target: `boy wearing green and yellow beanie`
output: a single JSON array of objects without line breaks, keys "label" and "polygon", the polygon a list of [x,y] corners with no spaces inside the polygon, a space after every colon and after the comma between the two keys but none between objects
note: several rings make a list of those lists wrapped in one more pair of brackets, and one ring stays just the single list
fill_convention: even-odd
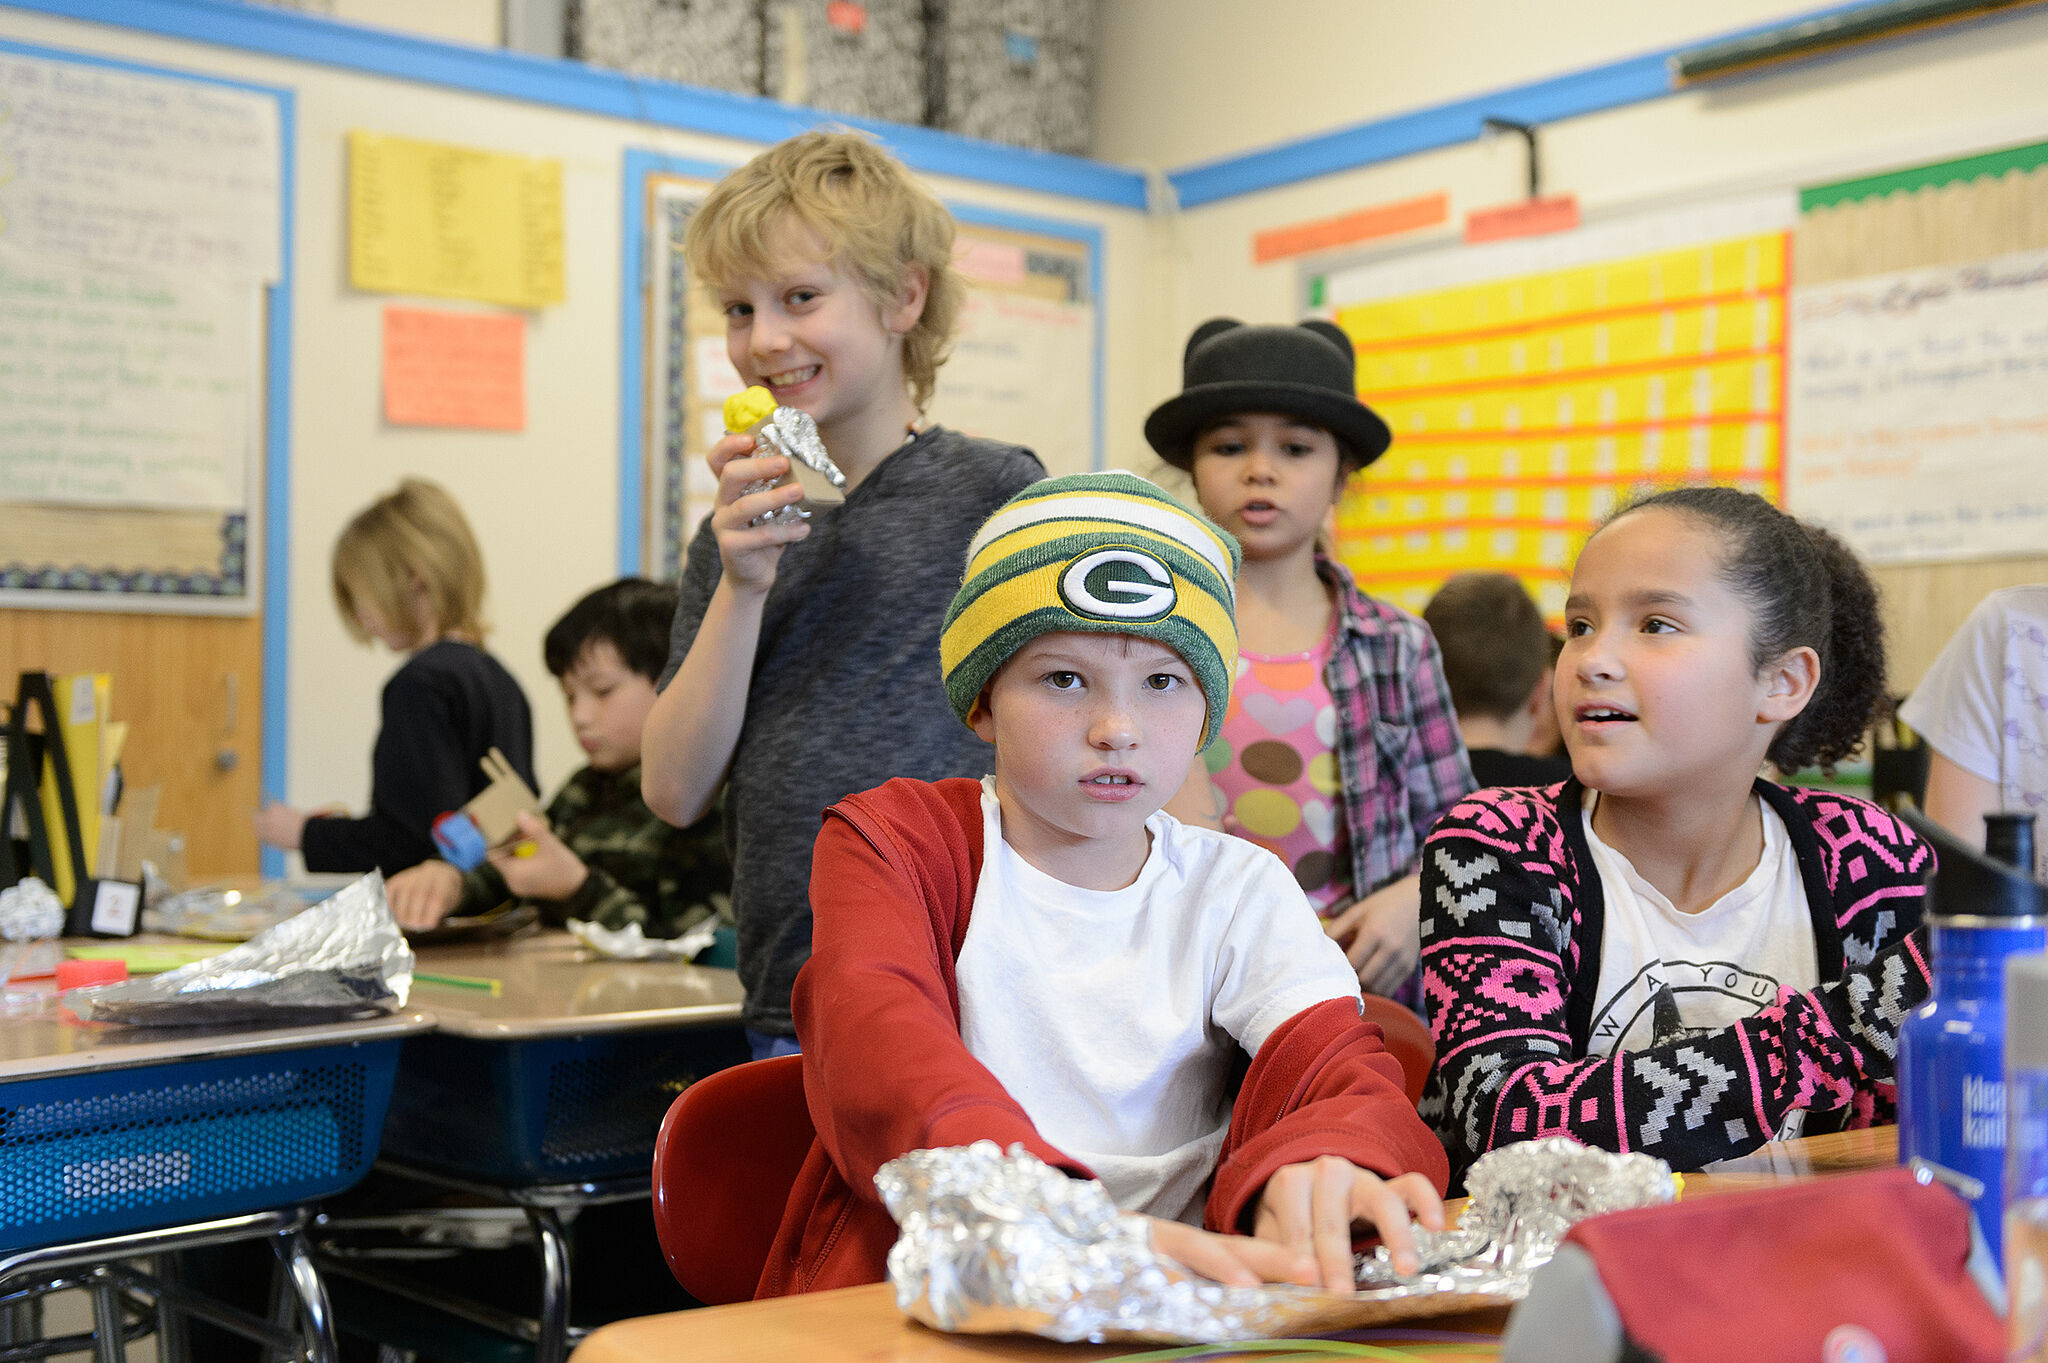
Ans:
[{"label": "boy wearing green and yellow beanie", "polygon": [[[914,1149],[989,1140],[1025,1148],[1073,1176],[1099,1178],[1118,1207],[1150,1216],[1155,1246],[1200,1273],[1229,1282],[1288,1281],[1351,1290],[1350,1226],[1369,1222],[1412,1270],[1411,1214],[1440,1227],[1444,1151],[1417,1115],[1378,1026],[1361,1021],[1357,979],[1280,860],[1243,839],[1183,825],[1162,810],[1224,714],[1237,655],[1232,587],[1239,554],[1233,538],[1137,476],[1104,472],[1046,480],[1014,496],[976,534],[940,639],[944,682],[954,711],[994,747],[994,774],[981,781],[894,781],[829,808],[812,858],[813,953],[793,992],[808,1106],[819,1132],[756,1295],[878,1282],[896,1229],[872,1189],[878,1166]],[[1254,1058],[1232,1105],[1231,1073],[1240,1049]]]}]

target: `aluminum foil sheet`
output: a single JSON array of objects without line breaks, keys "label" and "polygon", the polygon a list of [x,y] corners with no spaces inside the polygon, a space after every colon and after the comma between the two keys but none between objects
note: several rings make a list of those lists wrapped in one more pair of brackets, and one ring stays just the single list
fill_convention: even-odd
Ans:
[{"label": "aluminum foil sheet", "polygon": [[415,957],[387,907],[382,874],[372,872],[315,906],[223,953],[165,973],[117,984],[73,991],[66,1002],[82,1019],[143,1025],[301,1024],[402,1008],[409,994]]},{"label": "aluminum foil sheet", "polygon": [[691,961],[713,943],[719,923],[714,915],[673,938],[648,937],[640,923],[630,923],[623,929],[612,928],[590,921],[570,918],[566,925],[568,930],[597,955],[606,959],[636,961]]},{"label": "aluminum foil sheet", "polygon": [[1072,1179],[1015,1145],[1006,1154],[992,1142],[913,1152],[882,1167],[875,1183],[901,1230],[887,1264],[900,1309],[935,1329],[971,1333],[1028,1332],[1064,1341],[1206,1343],[1315,1334],[1510,1305],[1527,1295],[1529,1274],[1551,1256],[1568,1226],[1598,1212],[1671,1200],[1676,1187],[1667,1166],[1643,1156],[1618,1157],[1559,1138],[1509,1147],[1475,1163],[1467,1182],[1474,1193],[1464,1229],[1434,1235],[1416,1226],[1424,1269],[1410,1278],[1393,1275],[1382,1254],[1363,1256],[1361,1290],[1346,1296],[1292,1286],[1228,1287],[1194,1274],[1152,1249],[1145,1218],[1117,1210],[1100,1184]]},{"label": "aluminum foil sheet", "polygon": [[[792,463],[792,472],[804,489],[806,500],[815,503],[835,503],[844,499],[845,476],[828,455],[812,416],[800,410],[780,405],[755,431],[758,446],[786,455]],[[755,526],[809,518],[809,511],[800,503],[780,508],[750,522]],[[776,479],[751,482],[743,490],[743,496],[775,487]]]}]

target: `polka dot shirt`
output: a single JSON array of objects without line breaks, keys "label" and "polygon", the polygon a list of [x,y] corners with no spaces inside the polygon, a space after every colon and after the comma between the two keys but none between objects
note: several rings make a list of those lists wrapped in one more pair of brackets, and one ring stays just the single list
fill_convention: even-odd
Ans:
[{"label": "polka dot shirt", "polygon": [[1218,739],[1202,754],[1212,780],[1226,800],[1225,829],[1273,851],[1286,864],[1319,914],[1327,916],[1353,898],[1349,836],[1341,805],[1341,778],[1336,751],[1337,711],[1323,675],[1335,635],[1327,635],[1312,651],[1290,655],[1240,654],[1231,700]]}]

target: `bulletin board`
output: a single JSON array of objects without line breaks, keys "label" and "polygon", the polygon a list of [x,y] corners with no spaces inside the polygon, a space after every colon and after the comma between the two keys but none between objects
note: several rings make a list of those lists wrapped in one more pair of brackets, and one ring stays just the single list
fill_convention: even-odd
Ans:
[{"label": "bulletin board", "polygon": [[2048,143],[1805,190],[1795,252],[1791,503],[1796,510],[1830,525],[1872,564],[1919,563],[2042,553],[2048,542],[2048,301]]},{"label": "bulletin board", "polygon": [[250,614],[257,608],[266,464],[282,468],[286,431],[282,401],[289,255],[286,227],[290,92],[0,42],[0,86],[8,95],[0,122],[0,378],[0,606]]},{"label": "bulletin board", "polygon": [[1309,286],[1358,350],[1358,389],[1395,433],[1389,453],[1348,487],[1336,516],[1336,552],[1369,591],[1418,612],[1445,578],[1462,570],[1508,571],[1524,581],[1549,619],[1560,618],[1571,564],[1585,535],[1639,489],[1706,480],[1737,484],[1778,500],[1783,495],[1786,309],[1793,199],[1777,193],[1593,225],[1566,235],[1414,254],[1317,276]]},{"label": "bulletin board", "polygon": [[[956,265],[969,285],[961,319],[928,415],[936,423],[1032,448],[1054,474],[1102,467],[1103,458],[1101,232],[1096,226],[955,203]],[[725,353],[725,320],[689,277],[681,247],[688,221],[727,166],[630,151],[625,165],[625,260],[638,264],[627,273],[622,342],[620,571],[666,578],[676,577],[689,539],[711,507],[715,488],[703,455],[723,433],[722,402],[742,384]]]}]

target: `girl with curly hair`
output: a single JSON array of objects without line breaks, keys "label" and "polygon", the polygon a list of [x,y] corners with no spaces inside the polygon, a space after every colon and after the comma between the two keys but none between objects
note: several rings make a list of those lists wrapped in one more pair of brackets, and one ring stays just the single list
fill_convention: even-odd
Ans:
[{"label": "girl with curly hair", "polygon": [[1421,966],[1438,1056],[1423,1106],[1460,1169],[1501,1143],[1561,1134],[1619,1152],[1641,1150],[1689,1170],[1778,1138],[1892,1120],[1897,1027],[1929,987],[1921,903],[1933,856],[1911,831],[1873,804],[1831,792],[1789,788],[1758,776],[1766,761],[1782,773],[1852,754],[1883,700],[1884,646],[1874,586],[1841,542],[1744,491],[1702,486],[1662,493],[1629,507],[1592,535],[1575,566],[1553,699],[1575,776],[1550,788],[1481,790],[1439,820],[1425,844],[1421,880]]}]

